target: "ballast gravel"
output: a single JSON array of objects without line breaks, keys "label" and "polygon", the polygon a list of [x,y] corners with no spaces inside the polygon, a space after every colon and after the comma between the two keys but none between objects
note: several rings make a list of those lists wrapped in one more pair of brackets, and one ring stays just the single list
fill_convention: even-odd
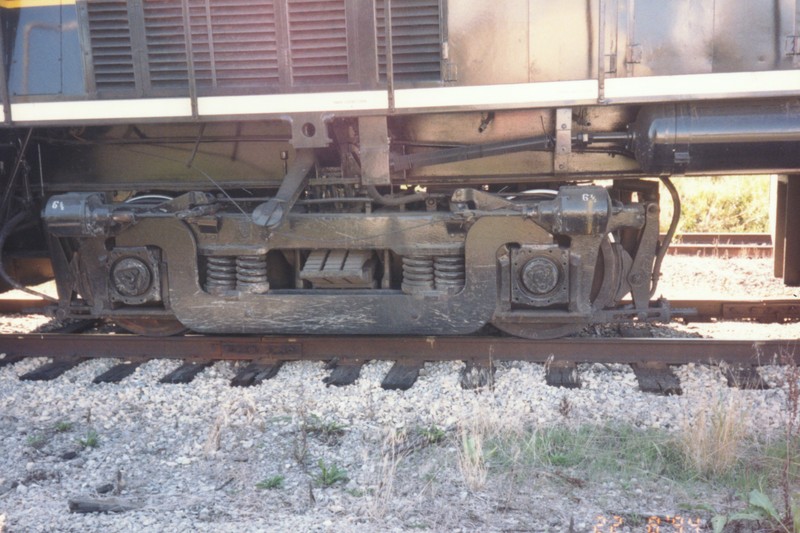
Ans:
[{"label": "ballast gravel", "polygon": [[[217,362],[188,385],[161,384],[158,380],[178,366],[178,361],[149,361],[120,383],[92,385],[92,379],[119,361],[112,359],[87,361],[51,382],[23,382],[17,378],[48,360],[30,359],[0,368],[0,532],[282,531],[645,531],[644,524],[612,527],[616,516],[683,516],[685,520],[708,520],[708,510],[685,508],[699,502],[720,512],[741,508],[729,489],[694,483],[678,486],[634,472],[613,470],[596,478],[572,479],[569,469],[553,470],[494,457],[487,477],[463,465],[471,436],[487,429],[507,436],[522,428],[613,426],[663,430],[677,436],[689,431],[699,412],[723,401],[740,405],[748,430],[767,439],[779,436],[785,422],[786,385],[783,367],[763,366],[760,373],[771,389],[755,391],[729,387],[720,368],[689,364],[676,369],[684,394],[666,397],[641,393],[629,365],[579,365],[580,390],[546,386],[544,365],[519,362],[498,364],[493,389],[463,390],[459,382],[460,362],[426,364],[414,386],[408,391],[385,391],[379,386],[392,363],[368,362],[353,386],[327,387],[322,381],[330,372],[319,362],[287,363],[275,378],[250,389],[228,386],[238,367],[230,362]],[[761,274],[770,267],[765,260],[676,258],[679,275],[718,297],[728,269],[736,284],[748,281],[766,296],[789,296],[794,293]],[[138,507],[122,513],[69,513],[68,501],[82,498],[118,499]],[[798,326],[736,323],[726,332],[752,337],[799,338]],[[725,335],[725,327],[675,324],[651,327],[654,335]],[[38,327],[42,324],[18,317],[0,318],[4,333]],[[661,292],[665,295],[679,280],[667,269]],[[717,273],[703,285],[699,273]]]}]

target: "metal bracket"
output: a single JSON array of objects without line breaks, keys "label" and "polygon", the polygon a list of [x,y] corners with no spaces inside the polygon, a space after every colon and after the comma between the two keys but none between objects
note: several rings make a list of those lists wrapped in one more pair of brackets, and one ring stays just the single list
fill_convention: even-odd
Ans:
[{"label": "metal bracket", "polygon": [[275,197],[257,206],[252,214],[252,220],[255,225],[274,229],[282,223],[305,187],[308,179],[308,175],[315,163],[315,157],[312,150],[297,150],[295,158]]},{"label": "metal bracket", "polygon": [[787,35],[785,41],[785,48],[784,48],[786,56],[795,56],[800,55],[800,35]]},{"label": "metal bracket", "polygon": [[647,203],[646,208],[645,224],[642,232],[641,237],[627,280],[630,286],[630,290],[635,310],[647,309],[650,297],[651,279],[658,241],[659,212],[658,203]]},{"label": "metal bracket", "polygon": [[572,117],[572,108],[558,108],[556,111],[556,121],[555,125],[556,133],[556,143],[554,161],[554,174],[565,174],[569,173],[571,165],[572,145],[572,135],[571,131]]},{"label": "metal bracket", "polygon": [[361,169],[361,180],[364,185],[387,185],[391,184],[389,153],[389,142],[388,129],[386,117],[380,116],[373,117],[358,117]]},{"label": "metal bracket", "polygon": [[311,114],[297,114],[285,118],[291,125],[292,136],[291,143],[296,149],[309,148],[323,148],[329,146],[332,141],[328,134],[328,130],[326,122],[331,118],[329,115]]},{"label": "metal bracket", "polygon": [[643,52],[641,44],[631,44],[627,46],[627,51],[625,61],[626,64],[639,64],[642,62]]}]

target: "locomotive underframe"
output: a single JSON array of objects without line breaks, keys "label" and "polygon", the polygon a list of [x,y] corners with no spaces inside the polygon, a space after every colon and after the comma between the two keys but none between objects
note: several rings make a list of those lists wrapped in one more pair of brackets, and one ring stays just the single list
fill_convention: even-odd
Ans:
[{"label": "locomotive underframe", "polygon": [[[651,301],[668,239],[659,242],[657,182],[631,178],[648,174],[701,173],[748,167],[748,171],[800,168],[800,103],[793,99],[630,107],[600,107],[436,115],[439,123],[423,116],[333,118],[322,123],[331,144],[316,148],[298,148],[288,124],[278,121],[235,124],[151,125],[49,131],[29,136],[40,148],[39,175],[50,169],[43,218],[58,284],[61,317],[111,317],[130,329],[147,334],[169,334],[185,328],[212,333],[461,334],[480,332],[489,326],[526,338],[551,338],[571,333],[592,322],[668,321],[671,311],[665,303]],[[611,175],[616,179],[607,188],[591,184],[589,179]],[[77,183],[82,164],[94,173],[86,183]],[[23,190],[32,190],[31,172],[24,173]],[[449,142],[434,143],[450,127]],[[787,245],[789,272],[794,245]],[[169,174],[171,179],[136,178]],[[537,117],[544,134],[535,135]]]},{"label": "locomotive underframe", "polygon": [[[534,338],[558,337],[594,320],[668,319],[666,309],[649,309],[649,292],[657,231],[657,202],[631,203],[612,202],[604,187],[563,187],[553,199],[513,201],[471,189],[454,191],[449,211],[398,212],[390,209],[369,214],[290,214],[277,230],[257,225],[248,217],[233,213],[213,213],[215,205],[201,194],[188,194],[169,203],[181,207],[131,208],[130,204],[99,204],[97,195],[75,193],[52,197],[45,212],[55,253],[61,260],[57,274],[63,316],[108,316],[153,334],[150,325],[176,318],[181,325],[196,331],[221,333],[460,334],[477,332],[490,323],[513,334]],[[626,311],[604,312],[633,288],[637,306]],[[331,264],[338,253],[339,262],[327,269],[314,262],[322,253]],[[356,258],[351,265],[343,258]]]}]

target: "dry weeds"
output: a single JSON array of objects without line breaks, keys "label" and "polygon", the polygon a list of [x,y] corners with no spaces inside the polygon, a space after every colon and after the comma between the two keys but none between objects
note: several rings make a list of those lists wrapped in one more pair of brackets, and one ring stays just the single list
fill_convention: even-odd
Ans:
[{"label": "dry weeds", "polygon": [[678,441],[688,466],[698,474],[706,478],[718,477],[730,471],[740,459],[740,454],[751,436],[749,429],[750,425],[749,414],[746,404],[735,390],[721,392],[718,396],[706,395],[697,395],[690,403],[692,411],[682,423],[683,427]]},{"label": "dry weeds", "polygon": [[244,423],[251,424],[257,416],[257,407],[253,400],[248,398],[243,397],[234,401],[228,402],[222,406],[214,422],[209,431],[203,450],[206,455],[210,455],[219,450],[224,429],[228,427],[233,419],[241,417]]}]

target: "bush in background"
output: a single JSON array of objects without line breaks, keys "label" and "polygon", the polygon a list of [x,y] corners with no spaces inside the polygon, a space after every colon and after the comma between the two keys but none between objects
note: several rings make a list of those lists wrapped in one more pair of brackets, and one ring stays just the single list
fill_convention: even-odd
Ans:
[{"label": "bush in background", "polygon": [[[725,176],[694,178],[677,177],[672,180],[679,192],[682,204],[682,216],[678,226],[677,234],[686,233],[765,233],[769,232],[769,211],[770,175],[754,175],[752,176]],[[660,224],[662,233],[668,229],[672,215],[672,207],[668,191],[661,184],[661,208]]]}]

